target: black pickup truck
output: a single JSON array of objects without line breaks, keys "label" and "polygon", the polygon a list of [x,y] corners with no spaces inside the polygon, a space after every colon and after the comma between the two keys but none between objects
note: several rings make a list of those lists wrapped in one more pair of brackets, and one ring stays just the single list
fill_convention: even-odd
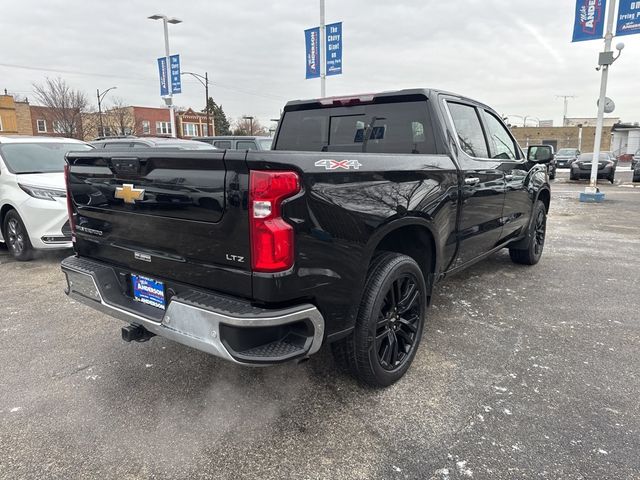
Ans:
[{"label": "black pickup truck", "polygon": [[416,89],[360,96],[289,102],[285,107],[271,151],[169,151],[156,149],[68,153],[66,175],[75,254],[62,262],[70,296],[127,323],[121,334],[126,341],[144,341],[157,334],[239,364],[260,365],[305,359],[330,342],[335,358],[363,382],[382,387],[397,381],[410,366],[420,342],[434,283],[506,246],[515,263],[534,265],[542,254],[550,195],[546,164],[552,157],[550,147],[538,147],[529,161],[494,110],[468,98],[440,91]]}]

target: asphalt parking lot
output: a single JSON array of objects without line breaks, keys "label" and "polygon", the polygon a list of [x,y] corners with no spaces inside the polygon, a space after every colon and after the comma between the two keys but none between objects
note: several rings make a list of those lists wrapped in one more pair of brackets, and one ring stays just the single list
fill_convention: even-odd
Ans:
[{"label": "asphalt parking lot", "polygon": [[567,181],[567,171],[560,170],[553,189],[545,255],[536,267],[514,266],[505,251],[438,285],[421,346],[409,375],[389,389],[376,391],[358,386],[350,377],[337,372],[326,349],[304,364],[258,369],[241,368],[157,337],[144,344],[126,344],[120,340],[120,323],[65,298],[59,263],[66,253],[44,256],[29,263],[16,263],[0,247],[0,479],[79,478],[124,479],[152,478],[272,479],[438,479],[471,478],[512,479],[639,479],[640,475],[640,319],[638,312],[640,231],[640,186],[633,187],[629,168],[620,167],[615,185],[601,184],[608,200],[602,205],[581,205],[576,198],[586,184]]}]

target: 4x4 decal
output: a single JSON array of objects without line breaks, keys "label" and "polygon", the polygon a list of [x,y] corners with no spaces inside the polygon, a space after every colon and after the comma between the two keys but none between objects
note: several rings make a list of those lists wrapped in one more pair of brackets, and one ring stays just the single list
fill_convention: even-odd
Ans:
[{"label": "4x4 decal", "polygon": [[347,170],[352,169],[358,170],[362,165],[359,161],[355,160],[339,160],[323,159],[315,162],[315,167],[322,167],[326,170],[330,170],[343,169]]}]

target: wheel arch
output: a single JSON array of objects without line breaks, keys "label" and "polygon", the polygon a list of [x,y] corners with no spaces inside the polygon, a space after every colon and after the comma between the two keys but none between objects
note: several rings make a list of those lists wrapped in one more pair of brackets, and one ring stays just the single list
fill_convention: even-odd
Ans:
[{"label": "wheel arch", "polygon": [[366,251],[366,259],[369,265],[374,257],[379,251],[388,251],[407,255],[415,260],[421,268],[427,287],[427,292],[430,300],[432,288],[436,280],[439,264],[438,237],[429,221],[419,217],[406,217],[386,224],[375,233],[368,243]]}]

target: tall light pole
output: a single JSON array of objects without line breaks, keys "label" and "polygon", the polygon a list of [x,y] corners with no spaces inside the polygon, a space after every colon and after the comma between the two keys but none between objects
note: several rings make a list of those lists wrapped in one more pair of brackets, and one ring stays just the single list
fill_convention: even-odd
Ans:
[{"label": "tall light pole", "polygon": [[117,88],[118,87],[114,86],[106,90],[101,93],[100,92],[98,88],[97,91],[97,98],[99,114],[100,134],[97,136],[105,136],[104,133],[104,128],[103,124],[101,107],[101,103],[104,98],[104,97],[109,91]]},{"label": "tall light pole", "polygon": [[320,53],[320,66],[321,88],[321,96],[322,98],[326,97],[326,50],[325,52],[326,44],[326,36],[325,13],[325,0],[320,0],[320,43],[319,47]]},{"label": "tall light pole", "polygon": [[172,97],[173,97],[171,77],[170,66],[171,66],[170,59],[170,51],[168,33],[168,24],[177,24],[182,22],[181,20],[172,17],[170,18],[162,14],[155,14],[147,18],[154,20],[163,20],[164,32],[165,51],[167,74],[167,82],[168,94],[165,101],[170,111],[171,133],[172,137],[176,137],[175,115],[174,113]]},{"label": "tall light pole", "polygon": [[608,10],[605,40],[604,51],[599,54],[599,60],[597,69],[602,71],[601,80],[600,93],[598,103],[598,111],[596,125],[591,173],[589,186],[580,197],[580,201],[600,201],[604,198],[604,194],[600,194],[601,198],[597,198],[598,191],[597,186],[597,175],[599,163],[605,106],[609,67],[618,59],[624,46],[623,42],[615,46],[619,53],[615,58],[611,48],[613,36],[613,32],[615,8],[618,2],[614,1],[610,1]]},{"label": "tall light pole", "polygon": [[252,116],[243,116],[243,119],[248,120],[250,120],[250,136],[253,136],[253,123],[254,117]]},{"label": "tall light pole", "polygon": [[187,75],[185,74],[191,75],[199,81],[205,88],[205,103],[206,117],[207,131],[207,135],[211,135],[210,122],[210,116],[208,100],[209,100],[209,93],[208,88],[209,84],[208,79],[208,72],[205,72],[205,75],[203,76],[199,74],[191,72],[182,72],[182,75]]}]

